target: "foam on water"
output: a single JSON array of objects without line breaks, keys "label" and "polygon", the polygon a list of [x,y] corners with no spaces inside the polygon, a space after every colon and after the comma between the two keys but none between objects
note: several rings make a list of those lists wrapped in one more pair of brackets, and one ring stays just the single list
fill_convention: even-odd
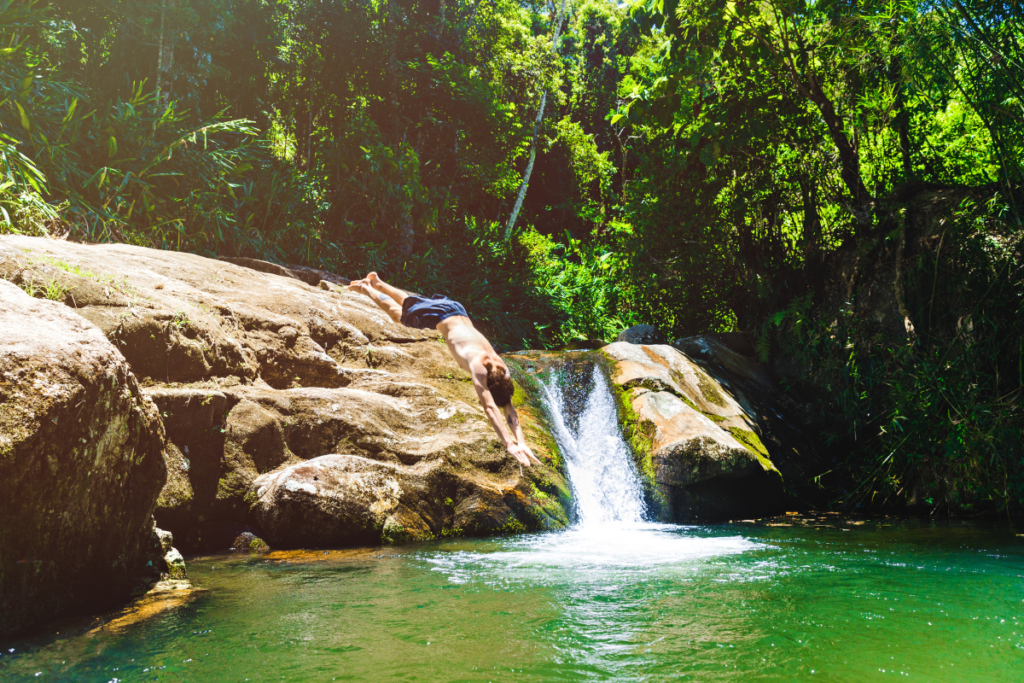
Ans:
[{"label": "foam on water", "polygon": [[681,569],[696,569],[710,558],[741,553],[760,546],[740,536],[715,536],[695,527],[640,522],[631,524],[576,525],[562,532],[531,535],[501,541],[489,550],[430,553],[426,561],[456,584],[475,580],[487,582],[512,580],[538,584],[561,584],[640,580],[653,574],[674,573]]},{"label": "foam on water", "polygon": [[569,423],[571,392],[564,391],[562,379],[554,374],[542,386],[542,400],[551,419],[554,435],[565,460],[575,507],[575,524],[563,532],[531,535],[504,541],[491,552],[450,552],[433,555],[427,560],[457,584],[476,579],[488,581],[496,577],[510,578],[509,568],[514,570],[516,580],[548,582],[608,580],[612,574],[616,580],[681,567],[692,567],[709,558],[740,553],[761,546],[740,536],[717,536],[699,528],[649,522],[643,487],[629,447],[620,433],[614,398],[605,376],[595,366],[591,386],[574,429]]}]

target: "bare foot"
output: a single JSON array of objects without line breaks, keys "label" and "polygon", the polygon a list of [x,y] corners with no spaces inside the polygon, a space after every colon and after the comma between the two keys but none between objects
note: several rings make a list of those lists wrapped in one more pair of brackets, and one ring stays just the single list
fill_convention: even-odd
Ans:
[{"label": "bare foot", "polygon": [[365,279],[356,281],[350,283],[348,287],[349,290],[362,293],[373,298],[373,291],[368,283]]},{"label": "bare foot", "polygon": [[385,284],[380,279],[376,272],[371,272],[367,274],[365,279],[369,284],[372,288],[379,289],[381,284]]}]

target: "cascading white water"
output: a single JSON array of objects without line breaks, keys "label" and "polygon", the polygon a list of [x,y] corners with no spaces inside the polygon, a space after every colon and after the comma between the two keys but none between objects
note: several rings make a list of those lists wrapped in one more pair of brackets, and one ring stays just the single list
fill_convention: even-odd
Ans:
[{"label": "cascading white water", "polygon": [[575,430],[571,429],[565,417],[568,413],[567,398],[556,375],[543,385],[543,399],[551,417],[557,442],[565,458],[570,482],[576,504],[577,524],[581,526],[605,525],[611,523],[633,524],[643,522],[647,512],[640,479],[636,471],[631,452],[620,431],[614,398],[606,378],[595,365],[591,389]]},{"label": "cascading white water", "polygon": [[[619,429],[616,406],[608,381],[598,367],[594,367],[589,383],[556,374],[541,384],[541,399],[550,415],[554,436],[565,459],[569,481],[574,496],[576,520],[571,527],[557,533],[531,534],[500,541],[500,548],[482,552],[461,551],[437,553],[427,558],[437,571],[445,573],[454,584],[478,580],[489,582],[519,580],[527,582],[601,586],[603,591],[616,591],[624,582],[645,581],[655,572],[692,572],[708,558],[744,552],[758,545],[737,535],[726,536],[690,527],[648,521],[642,483],[634,464],[632,454]],[[568,609],[583,612],[589,620],[593,603],[584,599]],[[574,396],[589,388],[585,396]]]}]

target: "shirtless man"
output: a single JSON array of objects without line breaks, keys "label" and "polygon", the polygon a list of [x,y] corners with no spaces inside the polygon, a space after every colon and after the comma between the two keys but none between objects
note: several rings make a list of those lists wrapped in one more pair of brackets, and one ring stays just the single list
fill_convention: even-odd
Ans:
[{"label": "shirtless man", "polygon": [[370,272],[365,278],[351,283],[348,289],[366,294],[395,321],[410,327],[424,329],[436,328],[443,335],[449,350],[459,366],[470,373],[479,400],[489,421],[509,454],[523,465],[531,466],[533,462],[540,462],[528,447],[511,399],[514,392],[514,385],[507,367],[484,336],[476,330],[462,305],[446,297],[436,295],[429,297],[411,295],[382,281],[375,272]]}]

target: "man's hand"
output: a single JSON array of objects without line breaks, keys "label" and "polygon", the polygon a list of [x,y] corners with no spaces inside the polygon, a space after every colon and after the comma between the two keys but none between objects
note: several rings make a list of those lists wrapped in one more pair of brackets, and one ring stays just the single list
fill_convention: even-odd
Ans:
[{"label": "man's hand", "polygon": [[507,452],[523,465],[530,466],[534,463],[541,464],[541,462],[526,445],[515,443],[507,446]]}]

